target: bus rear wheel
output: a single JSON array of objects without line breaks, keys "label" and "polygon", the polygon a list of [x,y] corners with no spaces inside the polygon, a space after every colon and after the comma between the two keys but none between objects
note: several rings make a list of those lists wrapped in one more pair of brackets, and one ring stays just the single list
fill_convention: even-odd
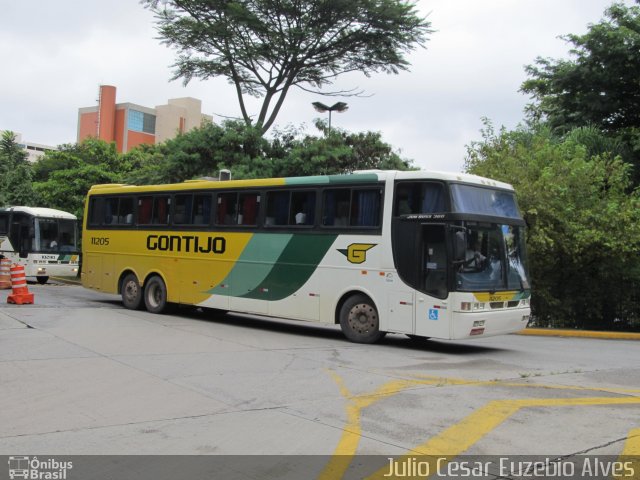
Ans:
[{"label": "bus rear wheel", "polygon": [[146,308],[150,313],[162,313],[166,310],[168,305],[167,298],[167,289],[165,283],[159,276],[152,276],[147,282],[144,289],[144,300]]},{"label": "bus rear wheel", "polygon": [[131,273],[126,275],[122,283],[121,292],[123,306],[128,309],[136,310],[141,308],[143,300],[143,295],[141,286],[135,274]]},{"label": "bus rear wheel", "polygon": [[340,310],[340,324],[344,335],[352,342],[368,344],[374,343],[381,339],[387,333],[379,331],[379,319],[377,310],[372,300],[368,297],[364,295],[358,294],[350,297],[344,302]]}]

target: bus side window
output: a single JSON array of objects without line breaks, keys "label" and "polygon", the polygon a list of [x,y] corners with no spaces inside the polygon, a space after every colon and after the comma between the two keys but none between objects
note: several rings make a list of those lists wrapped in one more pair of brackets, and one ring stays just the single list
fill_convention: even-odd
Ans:
[{"label": "bus side window", "polygon": [[99,197],[95,197],[90,199],[89,208],[89,213],[88,224],[94,226],[100,225],[103,215],[104,199]]},{"label": "bus side window", "polygon": [[420,181],[422,182],[405,182],[398,184],[394,201],[394,215],[398,216],[410,214],[433,213],[439,213],[445,211],[445,203],[444,186],[440,183]]},{"label": "bus side window", "polygon": [[191,223],[192,208],[193,200],[193,196],[190,194],[179,194],[174,196],[174,202],[173,223],[178,225],[183,224],[187,224]]},{"label": "bus side window", "polygon": [[118,206],[119,198],[106,198],[104,211],[103,224],[108,225],[113,225],[118,223]]},{"label": "bus side window", "polygon": [[133,225],[134,201],[133,197],[121,197],[119,202],[118,213],[118,224]]},{"label": "bus side window", "polygon": [[291,225],[315,225],[316,191],[293,191],[291,197],[291,205],[289,223]]},{"label": "bus side window", "polygon": [[8,233],[9,219],[9,214],[5,212],[1,212],[3,213],[0,213],[0,235],[5,235]]},{"label": "bus side window", "polygon": [[147,225],[151,224],[153,203],[153,196],[144,196],[138,198],[137,221],[138,225]]},{"label": "bus side window", "polygon": [[231,193],[223,193],[218,195],[217,199],[217,203],[216,224],[221,225],[232,225],[236,224],[237,212],[237,193],[233,192]]},{"label": "bus side window", "polygon": [[33,218],[21,213],[14,213],[13,216],[10,227],[9,237],[14,250],[19,252],[19,256],[22,258],[26,258],[29,252],[33,251],[35,248],[35,228]]},{"label": "bus side window", "polygon": [[340,226],[345,227],[349,225],[351,190],[349,189],[329,189],[324,191],[323,196],[322,225],[327,226]]},{"label": "bus side window", "polygon": [[192,224],[197,225],[209,225],[211,216],[211,195],[205,194],[195,195],[193,204],[193,213]]},{"label": "bus side window", "polygon": [[155,225],[168,225],[169,221],[170,207],[170,196],[156,196],[154,199],[154,204],[152,222]]},{"label": "bus side window", "polygon": [[381,191],[378,189],[355,189],[352,195],[351,218],[350,225],[354,226],[375,227],[380,225],[381,201]]},{"label": "bus side window", "polygon": [[258,193],[254,192],[248,193],[240,193],[238,201],[238,212],[237,223],[240,225],[257,225],[257,220],[260,197]]},{"label": "bus side window", "polygon": [[291,191],[275,191],[267,193],[267,210],[265,220],[265,225],[270,226],[277,226],[288,225],[289,219],[290,195]]}]

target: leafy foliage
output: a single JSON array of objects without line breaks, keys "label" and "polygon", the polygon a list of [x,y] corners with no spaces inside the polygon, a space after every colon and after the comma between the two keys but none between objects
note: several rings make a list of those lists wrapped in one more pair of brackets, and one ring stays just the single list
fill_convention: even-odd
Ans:
[{"label": "leafy foliage", "polygon": [[614,4],[605,11],[605,18],[596,24],[590,25],[586,34],[582,35],[569,34],[562,38],[574,46],[570,52],[574,58],[570,60],[558,60],[538,58],[535,65],[528,66],[526,70],[531,78],[523,83],[521,90],[532,95],[535,103],[528,107],[530,116],[535,119],[545,119],[553,129],[563,134],[579,126],[593,125],[605,132],[619,144],[616,150],[627,161],[636,166],[635,177],[636,185],[640,183],[640,81],[640,7]]},{"label": "leafy foliage", "polygon": [[631,192],[630,167],[618,157],[614,157],[595,146],[608,144],[609,139],[596,129],[575,129],[562,137],[556,137],[548,126],[536,125],[511,131],[502,130],[496,133],[488,121],[483,132],[483,140],[469,145],[466,167],[470,172],[508,182],[514,185],[528,228],[527,240],[534,293],[532,305],[537,322],[544,325],[596,328],[613,328],[640,322],[640,222],[640,189]]},{"label": "leafy foliage", "polygon": [[129,183],[144,184],[177,182],[204,176],[215,176],[220,169],[231,169],[234,178],[261,178],[345,173],[358,169],[368,169],[372,168],[405,170],[411,168],[410,162],[399,157],[388,144],[383,142],[379,133],[369,132],[353,134],[334,129],[329,132],[322,122],[317,125],[326,135],[320,136],[303,135],[293,129],[277,132],[272,140],[264,139],[257,129],[237,121],[227,121],[223,125],[207,124],[155,147],[148,147],[143,165],[125,177]]},{"label": "leafy foliage", "polygon": [[412,3],[400,0],[316,0],[312,1],[272,0],[217,1],[201,0],[142,0],[143,4],[155,13],[160,39],[178,52],[173,79],[182,78],[186,84],[193,78],[205,79],[222,76],[234,85],[243,119],[248,126],[253,123],[245,103],[244,95],[263,98],[262,105],[254,124],[261,134],[267,131],[273,123],[291,87],[319,89],[331,83],[340,74],[356,71],[369,75],[375,72],[396,73],[409,67],[404,54],[425,43],[431,24],[418,16]]},{"label": "leafy foliage", "polygon": [[320,137],[306,135],[297,142],[292,142],[290,150],[284,160],[275,166],[274,171],[275,176],[290,176],[328,174],[340,174],[349,173],[355,170],[374,169],[388,169],[407,170],[413,168],[410,161],[401,159],[399,155],[392,150],[391,146],[383,142],[380,133],[374,132],[349,133],[335,128],[329,130],[324,122],[317,122],[316,127],[325,134]]},{"label": "leafy foliage", "polygon": [[61,145],[57,151],[48,151],[32,168],[24,159],[25,153],[7,137],[0,146],[1,181],[8,182],[8,186],[0,191],[0,199],[6,203],[44,206],[68,211],[82,218],[85,196],[92,185],[106,183],[160,184],[178,182],[199,177],[214,176],[222,169],[231,169],[234,178],[258,178],[342,173],[364,168],[411,169],[409,161],[401,159],[381,138],[381,134],[371,132],[351,134],[337,130],[327,131],[322,123],[318,126],[327,133],[327,137],[303,136],[300,131],[291,128],[277,133],[272,140],[265,139],[258,130],[239,121],[229,121],[221,125],[208,123],[159,145],[143,145],[125,154],[118,153],[114,144],[91,138],[77,144]]},{"label": "leafy foliage", "polygon": [[31,185],[31,167],[27,160],[27,155],[17,143],[15,134],[10,131],[3,131],[0,141],[0,206],[19,205],[29,205],[34,198],[34,194]]},{"label": "leafy foliage", "polygon": [[90,138],[79,144],[62,145],[58,151],[49,151],[33,166],[33,188],[37,196],[37,205],[64,210],[74,214],[81,218],[83,214],[84,204],[84,198],[90,187],[95,184],[108,183],[116,183],[122,181],[123,175],[138,166],[140,159],[136,154],[123,155],[118,153],[114,143],[109,144],[101,140]]}]

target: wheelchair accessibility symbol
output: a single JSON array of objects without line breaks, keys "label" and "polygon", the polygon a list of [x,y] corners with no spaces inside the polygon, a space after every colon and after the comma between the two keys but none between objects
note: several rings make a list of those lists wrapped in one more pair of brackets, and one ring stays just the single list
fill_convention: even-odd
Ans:
[{"label": "wheelchair accessibility symbol", "polygon": [[430,320],[438,320],[438,315],[439,311],[436,309],[429,309],[428,314],[429,321]]}]

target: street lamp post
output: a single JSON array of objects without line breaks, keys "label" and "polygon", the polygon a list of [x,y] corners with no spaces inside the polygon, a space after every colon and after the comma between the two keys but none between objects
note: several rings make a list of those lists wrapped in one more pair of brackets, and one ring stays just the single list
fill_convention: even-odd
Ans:
[{"label": "street lamp post", "polygon": [[329,116],[328,131],[331,132],[331,116],[333,111],[340,113],[348,110],[348,105],[344,102],[338,102],[331,106],[330,107],[320,102],[313,102],[312,104],[317,111],[322,113],[329,111]]}]

